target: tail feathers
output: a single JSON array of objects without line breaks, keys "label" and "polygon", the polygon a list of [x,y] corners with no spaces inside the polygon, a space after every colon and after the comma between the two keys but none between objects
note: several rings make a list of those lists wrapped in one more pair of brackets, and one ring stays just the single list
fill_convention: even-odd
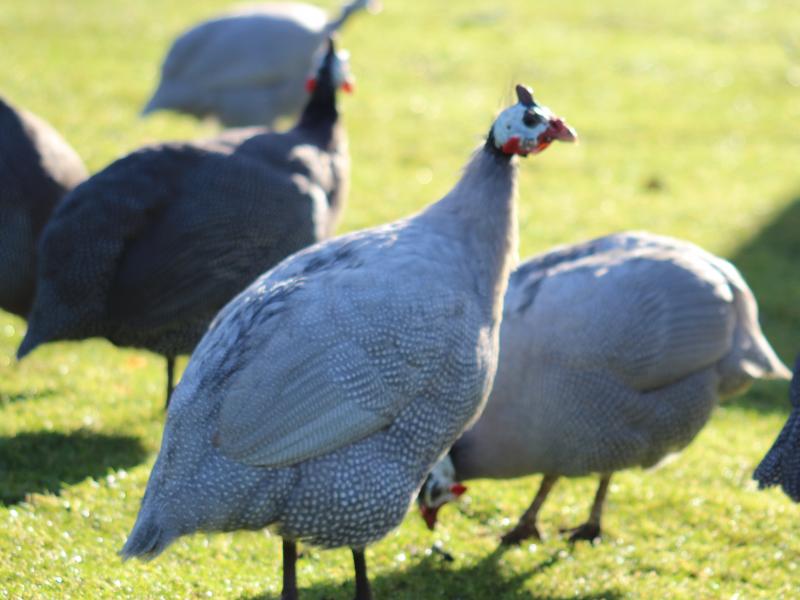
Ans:
[{"label": "tail feathers", "polygon": [[132,532],[124,546],[118,554],[125,560],[135,557],[148,561],[158,556],[171,542],[175,536],[167,533],[161,525],[152,518],[140,515]]},{"label": "tail feathers", "polygon": [[794,502],[800,502],[800,409],[795,408],[792,412],[778,437],[772,447],[754,472],[754,479],[757,480],[761,489],[774,486],[779,484],[784,491]]},{"label": "tail feathers", "polygon": [[21,343],[16,352],[17,360],[21,360],[37,347],[44,341],[34,334],[29,325],[29,327]]},{"label": "tail feathers", "polygon": [[143,108],[140,113],[140,116],[144,117],[152,113],[169,107],[169,105],[164,102],[159,95],[159,89],[153,96]]},{"label": "tail feathers", "polygon": [[751,377],[755,379],[790,380],[792,377],[792,373],[776,354],[765,338],[760,348],[755,349],[748,357],[747,353],[743,358],[740,364],[741,368]]}]

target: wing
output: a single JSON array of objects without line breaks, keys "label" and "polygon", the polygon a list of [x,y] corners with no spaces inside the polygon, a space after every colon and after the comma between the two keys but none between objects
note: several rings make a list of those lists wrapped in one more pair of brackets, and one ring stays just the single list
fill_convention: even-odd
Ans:
[{"label": "wing", "polygon": [[285,80],[299,71],[300,77],[307,75],[310,58],[321,42],[320,33],[325,24],[324,15],[320,23],[303,21],[291,15],[253,13],[229,16],[206,22],[182,35],[173,45],[164,61],[162,75],[164,83],[185,85],[210,90],[254,86],[268,87]]},{"label": "wing", "polygon": [[656,389],[716,362],[730,350],[736,320],[732,293],[725,277],[707,262],[669,250],[636,249],[630,252],[619,252],[589,257],[560,270],[556,269],[541,277],[535,287],[527,289],[528,301],[518,298],[515,305],[519,310],[504,322],[503,335],[520,336],[515,331],[534,331],[530,360],[555,360],[577,369],[610,371],[627,384],[640,391]]},{"label": "wing", "polygon": [[321,265],[317,256],[310,263],[317,271],[311,279],[301,275],[265,290],[267,284],[258,282],[227,308],[196,353],[209,351],[227,337],[225,379],[222,387],[219,426],[215,441],[221,452],[238,461],[254,465],[275,467],[293,464],[343,447],[389,425],[413,398],[423,394],[453,353],[455,338],[463,344],[465,325],[472,314],[471,305],[454,291],[433,284],[423,295],[388,284],[388,275],[371,275],[358,267],[358,257],[349,255]]},{"label": "wing", "polygon": [[164,209],[153,215],[147,227],[126,241],[109,299],[109,312],[115,318],[124,319],[133,325],[137,323],[158,326],[199,314],[213,314],[261,273],[292,253],[321,239],[327,200],[319,188],[291,175],[270,169],[263,165],[250,169],[246,161],[224,160],[199,172]]}]

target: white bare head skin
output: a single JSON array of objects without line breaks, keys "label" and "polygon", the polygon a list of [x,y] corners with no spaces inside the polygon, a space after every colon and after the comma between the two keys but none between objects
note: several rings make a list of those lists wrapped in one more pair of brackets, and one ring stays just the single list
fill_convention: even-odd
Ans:
[{"label": "white bare head skin", "polygon": [[466,487],[456,480],[455,469],[449,453],[435,465],[423,484],[418,497],[418,504],[421,514],[429,529],[433,530],[435,526],[438,510],[447,503],[455,500],[466,491]]},{"label": "white bare head skin", "polygon": [[[331,62],[332,78],[335,90],[341,88],[344,92],[351,93],[354,89],[355,79],[351,72],[349,63],[350,53],[346,50],[339,50],[334,52]],[[327,57],[327,53],[320,56],[313,70],[306,83],[306,88],[309,93],[313,91],[317,84],[317,75],[323,63]]]},{"label": "white bare head skin", "polygon": [[525,156],[543,151],[554,141],[576,142],[578,138],[576,132],[553,113],[550,109],[535,102],[530,88],[518,84],[516,88],[519,102],[503,111],[496,119],[491,131],[491,137],[496,148],[505,154],[514,154]]}]

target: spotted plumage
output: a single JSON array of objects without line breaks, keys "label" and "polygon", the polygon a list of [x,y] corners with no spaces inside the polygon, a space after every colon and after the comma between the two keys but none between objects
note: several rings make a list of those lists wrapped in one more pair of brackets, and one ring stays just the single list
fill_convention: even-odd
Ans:
[{"label": "spotted plumage", "polygon": [[758,466],[753,477],[758,481],[760,488],[764,488],[779,485],[788,496],[796,502],[800,502],[800,356],[798,356],[795,363],[794,373],[789,393],[792,409],[787,421],[770,449]]},{"label": "spotted plumage", "polygon": [[[433,473],[429,484],[445,491],[453,481],[476,478],[513,478],[542,472],[545,476],[540,493],[516,529],[503,539],[510,543],[537,535],[536,516],[556,478],[601,474],[602,480],[589,523],[573,533],[577,538],[599,536],[602,505],[611,472],[634,467],[651,467],[688,445],[705,425],[720,397],[741,392],[756,378],[787,378],[788,372],[763,335],[758,322],[757,307],[751,291],[733,265],[689,243],[651,234],[634,232],[611,235],[580,244],[558,248],[525,262],[511,276],[504,307],[499,367],[490,400],[481,418],[453,447],[447,460],[452,460],[455,475],[449,478]],[[431,523],[442,500],[421,495],[422,515]]]},{"label": "spotted plumage", "polygon": [[221,311],[194,353],[168,412],[160,454],[150,477],[137,521],[122,554],[149,558],[161,552],[175,537],[199,530],[255,529],[271,525],[286,539],[284,558],[293,566],[293,542],[300,539],[323,547],[353,547],[359,590],[367,589],[361,550],[399,524],[428,470],[480,411],[489,391],[495,370],[501,302],[516,246],[515,163],[490,140],[471,159],[458,183],[443,199],[413,217],[325,242],[295,254],[255,281]]}]

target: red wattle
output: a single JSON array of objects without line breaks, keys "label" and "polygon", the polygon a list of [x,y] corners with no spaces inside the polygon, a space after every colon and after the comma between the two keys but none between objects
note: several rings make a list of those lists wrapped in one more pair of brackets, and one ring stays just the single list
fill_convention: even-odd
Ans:
[{"label": "red wattle", "polygon": [[467,491],[467,487],[460,483],[455,483],[450,486],[450,491],[454,496],[458,497]]},{"label": "red wattle", "polygon": [[505,142],[501,148],[502,152],[506,154],[518,154],[524,156],[528,153],[521,150],[520,138],[519,136],[513,136]]}]

